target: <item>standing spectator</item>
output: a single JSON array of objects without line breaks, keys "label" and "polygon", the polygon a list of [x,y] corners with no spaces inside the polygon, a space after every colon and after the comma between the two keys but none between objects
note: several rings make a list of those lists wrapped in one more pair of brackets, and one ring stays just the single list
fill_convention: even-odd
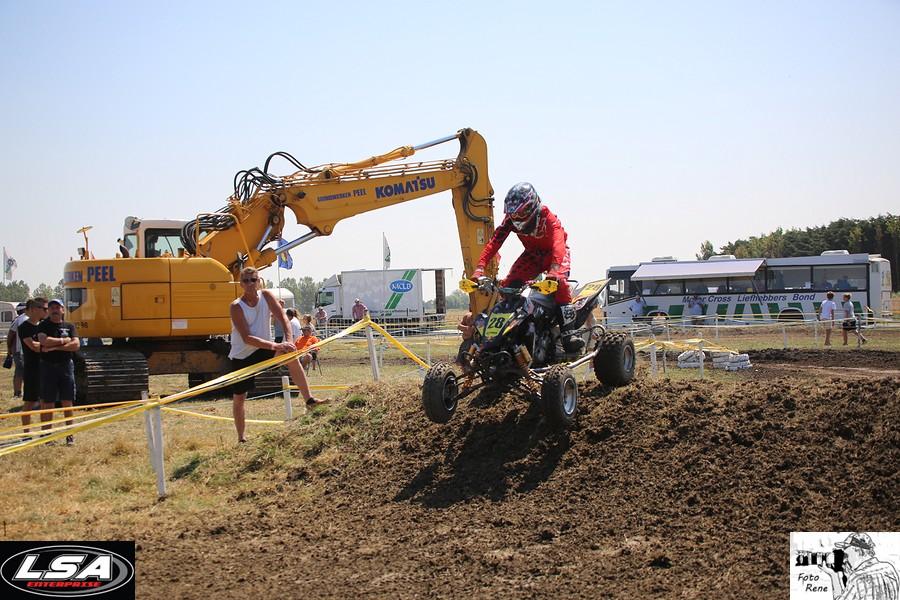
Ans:
[{"label": "standing spectator", "polygon": [[[231,303],[230,312],[232,322],[230,359],[231,369],[235,371],[269,359],[276,355],[295,351],[293,336],[287,317],[272,292],[266,289],[260,290],[258,271],[252,267],[246,267],[241,271],[240,280],[243,291],[241,297]],[[244,404],[247,392],[254,387],[254,376],[232,385],[234,421],[239,442],[244,442],[245,418]],[[323,402],[311,397],[307,380],[299,361],[293,360],[286,364],[295,384],[309,406]],[[271,341],[270,321],[273,314],[280,323],[287,339],[280,343]]]},{"label": "standing spectator", "polygon": [[285,312],[289,322],[292,334],[292,339],[295,340],[301,335],[301,324],[298,318],[295,310],[291,308],[286,310]]},{"label": "standing spectator", "polygon": [[704,321],[705,307],[699,296],[695,295],[689,299],[688,306],[688,314],[690,317],[692,326],[697,326],[702,325]]},{"label": "standing spectator", "polygon": [[[38,297],[27,301],[25,314],[28,318],[17,327],[17,336],[22,345],[23,359],[23,411],[32,411],[39,409],[40,395],[40,347],[37,340],[38,330],[41,321],[46,315],[48,309],[46,298]],[[26,428],[31,424],[31,414],[22,414],[22,421],[25,433],[29,433],[30,429]]]},{"label": "standing spectator", "polygon": [[316,325],[320,328],[324,328],[327,322],[327,313],[323,307],[319,305],[315,313]]},{"label": "standing spectator", "polygon": [[14,398],[21,398],[24,370],[22,349],[22,345],[17,333],[18,326],[29,318],[26,313],[26,303],[19,303],[16,308],[17,315],[11,324],[7,336],[7,360],[12,360],[14,367],[13,387],[14,389]]},{"label": "standing spectator", "polygon": [[629,304],[629,309],[631,313],[633,322],[643,322],[646,314],[647,306],[646,302],[639,292]]},{"label": "standing spectator", "polygon": [[833,299],[834,297],[834,292],[828,291],[826,295],[827,300],[823,302],[820,308],[820,321],[824,324],[825,330],[825,346],[831,346],[831,336],[835,321],[835,314],[837,307]]},{"label": "standing spectator", "polygon": [[[38,337],[40,357],[40,387],[41,409],[45,410],[54,408],[58,400],[62,406],[65,417],[70,420],[74,411],[64,409],[73,407],[76,391],[73,355],[81,347],[74,324],[64,321],[65,309],[62,300],[54,299],[48,302],[49,316],[38,325]],[[53,412],[41,413],[41,422],[52,420]],[[74,445],[74,438],[71,434],[66,436],[66,445]],[[67,420],[65,425],[71,425],[73,421]],[[41,429],[50,428],[48,424]]]},{"label": "standing spectator", "polygon": [[844,318],[842,322],[842,328],[843,346],[848,345],[848,331],[853,331],[860,343],[864,344],[868,341],[861,333],[858,322],[855,316],[853,304],[851,299],[852,297],[849,292],[843,294],[842,308],[844,313]]},{"label": "standing spectator", "polygon": [[368,313],[368,309],[366,305],[357,297],[352,308],[352,317],[354,321],[359,321]]},{"label": "standing spectator", "polygon": [[[284,329],[281,320],[277,318],[276,319],[273,313],[274,329],[274,341],[277,343],[281,343],[284,339]],[[283,300],[277,300],[279,305],[283,311],[285,304]]]}]

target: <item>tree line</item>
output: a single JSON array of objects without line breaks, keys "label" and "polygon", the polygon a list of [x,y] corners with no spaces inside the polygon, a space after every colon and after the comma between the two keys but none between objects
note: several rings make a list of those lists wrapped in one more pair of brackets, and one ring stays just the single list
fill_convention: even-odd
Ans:
[{"label": "tree line", "polygon": [[826,250],[847,250],[851,253],[879,254],[891,262],[893,292],[900,290],[900,215],[887,214],[865,219],[839,219],[823,226],[784,230],[779,228],[770,233],[726,243],[716,253],[710,240],[703,241],[696,256],[698,260],[705,260],[714,254],[731,254],[738,258],[775,258],[819,255]]},{"label": "tree line", "polygon": [[55,298],[62,299],[64,292],[63,280],[61,278],[55,287],[45,283],[40,284],[32,291],[24,280],[19,280],[0,283],[0,300],[12,302],[20,302],[32,297],[43,297],[49,300]]}]

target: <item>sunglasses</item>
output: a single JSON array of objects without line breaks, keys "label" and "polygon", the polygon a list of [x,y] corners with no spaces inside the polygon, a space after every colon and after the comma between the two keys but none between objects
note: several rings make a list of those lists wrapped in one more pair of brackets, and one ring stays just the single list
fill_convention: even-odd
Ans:
[{"label": "sunglasses", "polygon": [[244,283],[254,283],[258,282],[258,278],[244,278],[240,280]]}]

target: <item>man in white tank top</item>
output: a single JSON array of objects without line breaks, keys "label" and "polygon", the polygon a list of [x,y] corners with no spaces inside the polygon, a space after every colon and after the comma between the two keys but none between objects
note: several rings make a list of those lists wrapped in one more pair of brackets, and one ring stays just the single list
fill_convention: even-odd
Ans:
[{"label": "man in white tank top", "polygon": [[[242,296],[233,302],[230,307],[232,325],[230,358],[233,371],[261,362],[277,355],[295,351],[293,333],[284,311],[271,291],[259,288],[259,276],[256,268],[248,267],[241,271],[240,281],[243,292]],[[239,442],[244,442],[245,418],[244,405],[248,391],[254,387],[254,377],[232,384],[233,404],[233,414]],[[298,360],[286,364],[295,384],[309,406],[321,402],[311,396],[304,371]],[[272,316],[283,327],[284,340],[279,343],[271,341],[270,320]]]}]

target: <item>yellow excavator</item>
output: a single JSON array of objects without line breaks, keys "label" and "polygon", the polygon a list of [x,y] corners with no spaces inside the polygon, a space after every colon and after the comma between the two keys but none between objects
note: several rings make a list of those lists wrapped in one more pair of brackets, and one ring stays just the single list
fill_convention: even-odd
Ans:
[{"label": "yellow excavator", "polygon": [[[278,255],[317,237],[331,235],[339,221],[358,214],[451,190],[465,273],[473,273],[483,247],[493,234],[493,190],[489,182],[486,140],[473,129],[461,129],[455,134],[415,146],[405,146],[361,161],[307,167],[286,152],[275,152],[259,167],[238,172],[227,205],[216,212],[200,214],[190,222],[156,222],[156,228],[135,218],[127,219],[119,256],[109,259],[94,259],[87,247],[79,249],[80,259],[66,263],[64,275],[67,318],[77,326],[79,335],[92,341],[81,349],[76,365],[79,402],[108,402],[139,397],[148,387],[149,374],[188,374],[191,386],[227,370],[228,342],[221,336],[230,333],[229,305],[241,292],[237,284],[243,266],[266,267],[276,261]],[[419,162],[400,162],[421,150],[456,140],[460,147],[457,158]],[[310,231],[285,245],[276,246],[283,230],[286,209]],[[489,306],[490,296],[474,291],[470,296],[470,309],[477,314]],[[274,159],[287,160],[297,171],[285,177],[269,172]],[[496,275],[496,262],[489,266],[489,275]],[[103,345],[100,338],[112,338],[112,344]]]}]

